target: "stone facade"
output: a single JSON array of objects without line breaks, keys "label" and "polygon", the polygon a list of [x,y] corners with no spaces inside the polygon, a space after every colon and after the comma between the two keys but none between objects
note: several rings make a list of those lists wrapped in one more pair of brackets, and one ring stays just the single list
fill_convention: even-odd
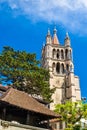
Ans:
[{"label": "stone facade", "polygon": [[61,45],[59,41],[57,35],[57,31],[55,27],[53,38],[51,37],[50,30],[48,30],[48,33],[46,37],[46,43],[43,47],[42,50],[42,67],[48,69],[49,69],[50,75],[50,79],[49,84],[50,82],[50,88],[52,88],[56,87],[56,90],[52,97],[53,101],[53,103],[51,103],[50,108],[51,109],[53,110],[54,109],[54,105],[59,103],[63,103],[68,100],[71,100],[72,102],[81,100],[81,95],[80,91],[79,78],[78,76],[75,76],[74,71],[73,57],[72,53],[73,54],[71,46],[70,39],[68,33],[67,33],[64,41],[64,45]]}]

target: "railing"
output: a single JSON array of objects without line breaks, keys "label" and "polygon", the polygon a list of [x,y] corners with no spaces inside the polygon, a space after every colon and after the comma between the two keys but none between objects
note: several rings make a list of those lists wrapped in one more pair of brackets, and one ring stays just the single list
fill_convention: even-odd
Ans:
[{"label": "railing", "polygon": [[47,129],[41,128],[27,125],[20,124],[16,122],[10,122],[2,120],[0,120],[0,130],[49,130]]}]

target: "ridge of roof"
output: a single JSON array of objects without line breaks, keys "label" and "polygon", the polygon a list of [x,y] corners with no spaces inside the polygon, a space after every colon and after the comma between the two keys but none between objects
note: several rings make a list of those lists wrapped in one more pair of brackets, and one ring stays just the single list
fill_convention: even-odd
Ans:
[{"label": "ridge of roof", "polygon": [[42,113],[42,114],[54,117],[58,117],[60,116],[54,113],[54,112],[47,108],[42,104],[40,103],[32,97],[31,97],[26,93],[22,91],[16,90],[18,89],[11,88],[9,89],[8,89],[6,93],[0,98],[0,101],[8,103],[8,104],[13,105],[26,110],[31,111],[38,113]]},{"label": "ridge of roof", "polygon": [[0,100],[6,96],[9,92],[11,88],[10,88],[4,93],[3,94],[0,98]]}]

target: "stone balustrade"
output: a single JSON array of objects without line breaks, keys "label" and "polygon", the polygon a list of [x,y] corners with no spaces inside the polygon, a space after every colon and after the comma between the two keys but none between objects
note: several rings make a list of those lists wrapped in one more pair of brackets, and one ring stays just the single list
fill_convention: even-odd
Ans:
[{"label": "stone balustrade", "polygon": [[3,121],[5,120],[0,120],[0,130],[49,130],[47,129],[41,128],[27,125],[19,124],[20,123],[13,121],[14,122]]}]

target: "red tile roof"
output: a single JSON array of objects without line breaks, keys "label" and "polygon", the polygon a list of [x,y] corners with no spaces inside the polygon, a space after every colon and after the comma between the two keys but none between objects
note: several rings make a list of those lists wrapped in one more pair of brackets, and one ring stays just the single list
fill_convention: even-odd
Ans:
[{"label": "red tile roof", "polygon": [[59,44],[59,41],[56,34],[55,33],[52,41],[53,44]]},{"label": "red tile roof", "polygon": [[8,90],[7,91],[0,99],[0,101],[5,102],[11,105],[13,105],[26,110],[31,111],[38,113],[44,114],[45,115],[53,117],[51,118],[60,117],[57,115],[52,111],[47,108],[42,104],[37,101],[33,98],[31,97],[26,93],[12,88],[11,88]]}]

